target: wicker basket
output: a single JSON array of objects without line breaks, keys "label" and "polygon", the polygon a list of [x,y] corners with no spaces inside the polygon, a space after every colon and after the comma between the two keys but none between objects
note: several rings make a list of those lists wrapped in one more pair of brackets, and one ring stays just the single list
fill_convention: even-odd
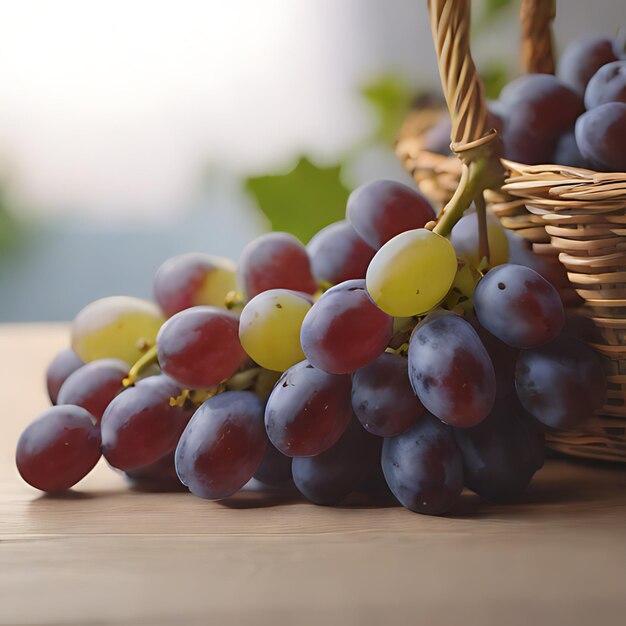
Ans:
[{"label": "wicker basket", "polygon": [[[497,145],[492,132],[486,132],[486,109],[480,82],[469,51],[469,0],[428,0],[433,36],[438,56],[442,84],[452,122],[451,145],[457,156],[445,156],[423,150],[425,134],[446,112],[435,109],[413,112],[402,127],[396,147],[397,155],[425,194],[444,205],[444,215],[462,194],[457,189],[464,187],[477,158],[499,162],[503,178],[491,178],[478,185],[491,209],[500,219],[503,226],[521,235],[544,260],[565,267],[564,279],[557,285],[565,305],[594,320],[602,339],[590,345],[609,360],[609,396],[607,404],[584,432],[551,432],[548,443],[554,449],[572,456],[626,462],[626,237],[626,173],[602,173],[555,165],[530,166],[498,159],[497,148],[490,151],[482,145]],[[555,13],[555,2],[551,0],[523,0],[521,4],[522,59],[525,72],[554,72],[551,26]]]}]

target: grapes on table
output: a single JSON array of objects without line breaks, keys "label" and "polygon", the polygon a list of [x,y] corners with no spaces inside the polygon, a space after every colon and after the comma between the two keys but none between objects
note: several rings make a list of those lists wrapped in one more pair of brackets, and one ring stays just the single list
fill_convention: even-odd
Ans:
[{"label": "grapes on table", "polygon": [[425,408],[444,423],[457,427],[471,427],[482,421],[492,409],[496,395],[496,380],[493,365],[485,348],[471,324],[458,315],[446,312],[436,312],[424,320],[416,329],[411,338],[408,353],[410,383]]},{"label": "grapes on table", "polygon": [[254,240],[245,247],[239,259],[237,272],[239,285],[243,292],[245,298],[249,300],[260,293],[272,289],[287,289],[312,294],[317,291],[317,284],[313,276],[309,256],[305,247],[297,238],[290,234],[282,232],[273,232],[261,236]]},{"label": "grapes on table", "polygon": [[433,416],[426,413],[416,424],[402,434],[384,439],[382,451],[382,467],[387,484],[398,501],[407,508],[415,512],[432,515],[440,515],[450,512],[458,501],[463,487],[463,460],[461,452],[454,438],[452,429]]},{"label": "grapes on table", "polygon": [[319,231],[308,243],[307,248],[311,261],[312,272],[316,279],[334,285],[348,280],[365,278],[367,268],[376,251],[359,237],[351,225],[346,221],[340,221],[332,224]]},{"label": "grapes on table", "polygon": [[298,457],[293,459],[292,471],[294,483],[302,495],[310,501],[319,505],[333,505],[339,503],[352,492],[356,490],[375,474],[377,467],[380,463],[381,442],[361,428],[358,422],[352,420],[338,441],[328,449],[318,455],[310,457]]},{"label": "grapes on table", "polygon": [[369,297],[364,280],[351,280],[340,284],[325,292],[307,313],[302,323],[300,338],[302,349],[308,361],[318,368],[326,372],[337,374],[351,373],[370,362],[382,353],[388,346],[392,335],[393,321],[391,317],[376,306]]},{"label": "grapes on table", "polygon": [[458,264],[454,249],[449,240],[425,228],[403,232],[386,243],[376,254],[369,265],[366,277],[367,291],[378,307],[390,315],[400,317],[424,314],[436,307],[445,297],[454,281]]},{"label": "grapes on table", "polygon": [[319,454],[334,444],[346,429],[352,415],[351,400],[351,381],[348,375],[329,374],[315,367],[307,361],[302,361],[286,371],[278,381],[267,402],[265,410],[265,426],[270,440],[275,447],[287,456],[313,456]]},{"label": "grapes on table", "polygon": [[46,385],[49,398],[52,404],[56,404],[59,391],[66,379],[75,371],[84,365],[84,361],[70,348],[66,348],[58,353],[49,364],[46,370]]},{"label": "grapes on table", "polygon": [[518,396],[523,407],[538,420],[550,428],[575,429],[582,427],[604,404],[607,396],[606,380],[602,370],[602,364],[591,348],[573,338],[563,335],[554,341],[544,346],[531,350],[522,351],[517,361],[516,370],[516,387]]},{"label": "grapes on table", "polygon": [[173,379],[182,387],[197,388],[211,387],[219,384],[233,375],[243,363],[247,357],[239,339],[239,321],[235,315],[219,307],[197,306],[180,312],[173,316],[162,326],[157,337],[158,359],[162,371]]},{"label": "grapes on table", "polygon": [[303,320],[311,308],[312,300],[307,294],[285,289],[272,289],[260,293],[247,303],[240,315],[239,324],[239,338],[244,351],[259,365],[270,370],[282,372],[305,358],[300,341],[300,334]]},{"label": "grapes on table", "polygon": [[103,358],[117,358],[132,366],[155,342],[157,334],[164,321],[163,314],[155,304],[138,298],[123,296],[114,296],[97,300],[89,304],[80,311],[73,321],[71,327],[71,346],[75,353],[85,362]]},{"label": "grapes on table", "polygon": [[355,372],[352,381],[352,406],[355,415],[365,430],[382,437],[394,436],[410,428],[421,416],[426,411],[410,384],[407,358],[396,354],[386,352],[364,367]]},{"label": "grapes on table", "polygon": [[493,502],[506,502],[520,495],[530,482],[534,474],[543,466],[545,455],[545,436],[543,427],[522,408],[514,393],[506,397],[498,399],[489,415],[479,425],[466,429],[455,429],[454,434],[463,456],[464,484],[474,492]]},{"label": "grapes on table", "polygon": [[84,365],[68,376],[58,393],[58,404],[69,404],[79,406],[85,409],[99,421],[107,407],[116,395],[124,389],[123,381],[128,374],[128,364],[118,359],[99,359]]},{"label": "grapes on table", "polygon": [[228,497],[240,490],[252,477],[262,462],[268,442],[263,425],[263,401],[250,391],[227,391],[207,400],[196,411],[184,431],[177,446],[175,456],[176,470],[181,481],[193,494],[207,499],[216,500]]},{"label": "grapes on table", "polygon": [[253,478],[258,481],[265,484],[274,486],[283,484],[291,480],[292,476],[292,457],[287,456],[278,450],[275,446],[268,442],[262,461],[254,473]]},{"label": "grapes on table", "polygon": [[237,290],[236,264],[230,260],[201,253],[187,253],[168,259],[160,266],[155,275],[153,287],[155,300],[168,318],[180,311],[195,306],[205,305],[212,306],[224,306],[227,294]]},{"label": "grapes on table", "polygon": [[33,487],[46,492],[59,492],[71,488],[89,473],[100,459],[100,432],[95,418],[83,408],[69,405],[58,405],[50,408],[30,424],[21,435],[17,444],[16,455],[16,464],[21,477]]},{"label": "grapes on table", "polygon": [[180,437],[192,414],[191,410],[185,406],[179,406],[170,400],[177,398],[181,392],[180,388],[165,375],[157,375],[139,381],[133,387],[129,387],[111,401],[103,415],[101,423],[102,451],[109,464],[116,468],[129,472],[155,463],[175,449]]},{"label": "grapes on table", "polygon": [[546,343],[557,337],[563,327],[565,318],[563,306],[558,292],[553,285],[532,269],[520,265],[506,264],[495,268],[486,274],[477,285],[474,296],[474,306],[479,322],[484,328],[506,344],[519,348],[532,348]]}]

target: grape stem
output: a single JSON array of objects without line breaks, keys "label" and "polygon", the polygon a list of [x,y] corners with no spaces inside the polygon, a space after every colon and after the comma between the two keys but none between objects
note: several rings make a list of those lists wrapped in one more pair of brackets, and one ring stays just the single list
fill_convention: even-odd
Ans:
[{"label": "grape stem", "polygon": [[123,381],[124,388],[134,385],[141,372],[148,366],[158,361],[158,351],[156,343],[146,351],[135,363],[131,368],[127,377]]},{"label": "grape stem", "polygon": [[488,265],[490,261],[490,253],[488,237],[486,205],[483,192],[480,192],[476,197],[474,201],[476,206],[478,226],[479,240],[478,250],[480,259],[486,259]]}]

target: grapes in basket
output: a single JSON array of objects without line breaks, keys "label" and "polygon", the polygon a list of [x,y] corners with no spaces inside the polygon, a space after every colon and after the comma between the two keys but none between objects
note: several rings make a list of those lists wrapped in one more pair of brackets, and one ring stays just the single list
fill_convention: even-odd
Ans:
[{"label": "grapes in basket", "polygon": [[485,234],[492,254],[482,257],[477,214],[469,209],[447,238],[432,230],[436,212],[417,190],[385,179],[361,186],[350,195],[345,221],[323,228],[307,246],[287,233],[264,234],[246,247],[238,264],[197,252],[168,260],[155,274],[155,303],[129,297],[103,298],[79,312],[71,326],[71,346],[55,358],[46,372],[52,406],[26,428],[17,445],[16,464],[25,481],[44,492],[71,488],[95,466],[101,456],[135,487],[170,489],[183,487],[205,499],[229,498],[252,480],[273,490],[289,484],[314,504],[335,505],[356,491],[376,498],[382,484],[405,508],[425,514],[444,514],[454,509],[465,487],[492,501],[508,501],[519,495],[544,462],[546,429],[579,428],[605,403],[605,380],[597,357],[567,324],[558,290],[520,256],[522,264],[509,262],[509,241],[496,218],[488,216]]}]

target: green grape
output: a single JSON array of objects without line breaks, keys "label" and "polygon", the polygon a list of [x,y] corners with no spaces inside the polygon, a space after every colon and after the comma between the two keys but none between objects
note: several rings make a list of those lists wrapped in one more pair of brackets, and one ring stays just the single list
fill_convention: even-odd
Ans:
[{"label": "green grape", "polygon": [[305,294],[285,289],[273,289],[258,294],[247,304],[241,313],[239,327],[239,338],[246,353],[259,365],[270,370],[282,372],[305,358],[300,342],[300,331],[304,317],[311,307],[311,300]]},{"label": "green grape", "polygon": [[157,334],[164,321],[163,315],[158,307],[151,302],[133,297],[121,296],[101,298],[89,304],[78,313],[71,326],[71,346],[78,356],[86,362],[104,358],[118,358],[131,365],[139,359],[156,341]]},{"label": "green grape", "polygon": [[396,317],[412,316],[426,313],[440,303],[446,295],[453,283],[457,269],[457,261],[454,249],[449,240],[431,231],[424,229],[416,229],[399,234],[385,244],[376,254],[370,263],[366,277],[367,289],[371,298],[384,312]]},{"label": "green grape", "polygon": [[[481,260],[479,253],[479,241],[478,220],[476,212],[463,216],[454,227],[451,234],[450,239],[458,257],[475,267],[479,267]],[[487,237],[489,245],[490,259],[489,266],[493,267],[507,263],[509,259],[509,245],[507,237],[497,217],[487,212]]]}]

